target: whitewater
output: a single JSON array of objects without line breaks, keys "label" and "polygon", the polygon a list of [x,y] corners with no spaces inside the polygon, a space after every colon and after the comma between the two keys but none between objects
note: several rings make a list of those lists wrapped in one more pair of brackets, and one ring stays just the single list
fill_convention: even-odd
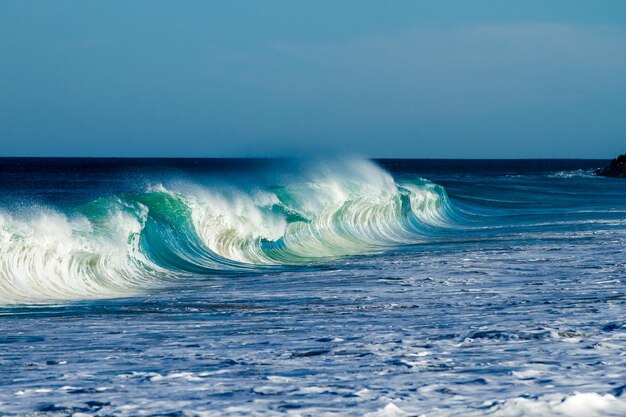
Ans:
[{"label": "whitewater", "polygon": [[626,256],[626,182],[592,175],[605,161],[577,160],[501,161],[409,160],[370,161],[356,157],[312,160],[233,160],[1,159],[0,172],[0,416],[78,416],[351,415],[384,416],[626,416]]},{"label": "whitewater", "polygon": [[11,303],[114,297],[171,284],[174,278],[189,278],[191,274],[216,275],[245,271],[260,271],[267,266],[291,266],[309,264],[347,255],[365,254],[404,244],[416,243],[433,233],[433,229],[446,227],[450,210],[445,191],[433,183],[418,178],[411,182],[396,183],[390,175],[366,160],[350,160],[342,162],[319,162],[314,166],[300,165],[301,172],[290,178],[281,178],[276,173],[271,184],[260,183],[243,189],[231,184],[202,185],[187,181],[174,181],[170,187],[159,184],[148,185],[140,194],[121,194],[105,196],[64,212],[48,207],[29,207],[14,215],[9,211],[0,212],[0,229],[1,233],[0,302]]}]

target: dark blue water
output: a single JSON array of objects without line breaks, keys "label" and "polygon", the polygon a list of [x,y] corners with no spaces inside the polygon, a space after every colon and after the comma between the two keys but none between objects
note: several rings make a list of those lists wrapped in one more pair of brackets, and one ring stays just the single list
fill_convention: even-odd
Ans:
[{"label": "dark blue water", "polygon": [[75,416],[355,415],[382,416],[626,416],[626,181],[592,176],[593,170],[607,162],[584,160],[492,161],[418,160],[202,160],[2,159],[0,171],[0,415]]}]

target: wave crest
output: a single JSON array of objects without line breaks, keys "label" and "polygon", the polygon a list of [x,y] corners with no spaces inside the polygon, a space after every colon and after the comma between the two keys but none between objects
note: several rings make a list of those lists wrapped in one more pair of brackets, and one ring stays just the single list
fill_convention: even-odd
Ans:
[{"label": "wave crest", "polygon": [[396,181],[392,176],[369,161],[355,160],[339,163],[323,163],[304,169],[296,175],[274,175],[271,182],[240,186],[180,182],[169,186],[158,185],[142,194],[104,197],[82,207],[73,216],[49,209],[31,209],[28,216],[17,217],[11,213],[0,213],[0,303],[30,302],[122,296],[163,285],[182,276],[224,274],[297,266],[344,256],[381,251],[394,246],[422,242],[450,227],[453,211],[443,188],[424,179]]}]

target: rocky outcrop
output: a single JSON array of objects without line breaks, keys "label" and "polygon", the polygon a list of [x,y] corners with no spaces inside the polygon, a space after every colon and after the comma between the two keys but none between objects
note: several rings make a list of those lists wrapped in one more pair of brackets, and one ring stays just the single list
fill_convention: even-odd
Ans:
[{"label": "rocky outcrop", "polygon": [[612,161],[607,167],[601,168],[596,171],[596,175],[603,176],[621,178],[626,178],[626,154],[623,154],[612,160]]}]

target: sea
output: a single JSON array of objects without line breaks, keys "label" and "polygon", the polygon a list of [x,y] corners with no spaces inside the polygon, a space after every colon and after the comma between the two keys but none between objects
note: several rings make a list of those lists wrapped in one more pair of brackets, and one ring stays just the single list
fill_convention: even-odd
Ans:
[{"label": "sea", "polygon": [[104,159],[0,158],[0,416],[160,416],[164,417],[257,416],[428,416],[567,417],[626,416],[626,180],[594,176],[594,170],[609,163],[604,160],[371,160],[355,157],[301,159]]}]

